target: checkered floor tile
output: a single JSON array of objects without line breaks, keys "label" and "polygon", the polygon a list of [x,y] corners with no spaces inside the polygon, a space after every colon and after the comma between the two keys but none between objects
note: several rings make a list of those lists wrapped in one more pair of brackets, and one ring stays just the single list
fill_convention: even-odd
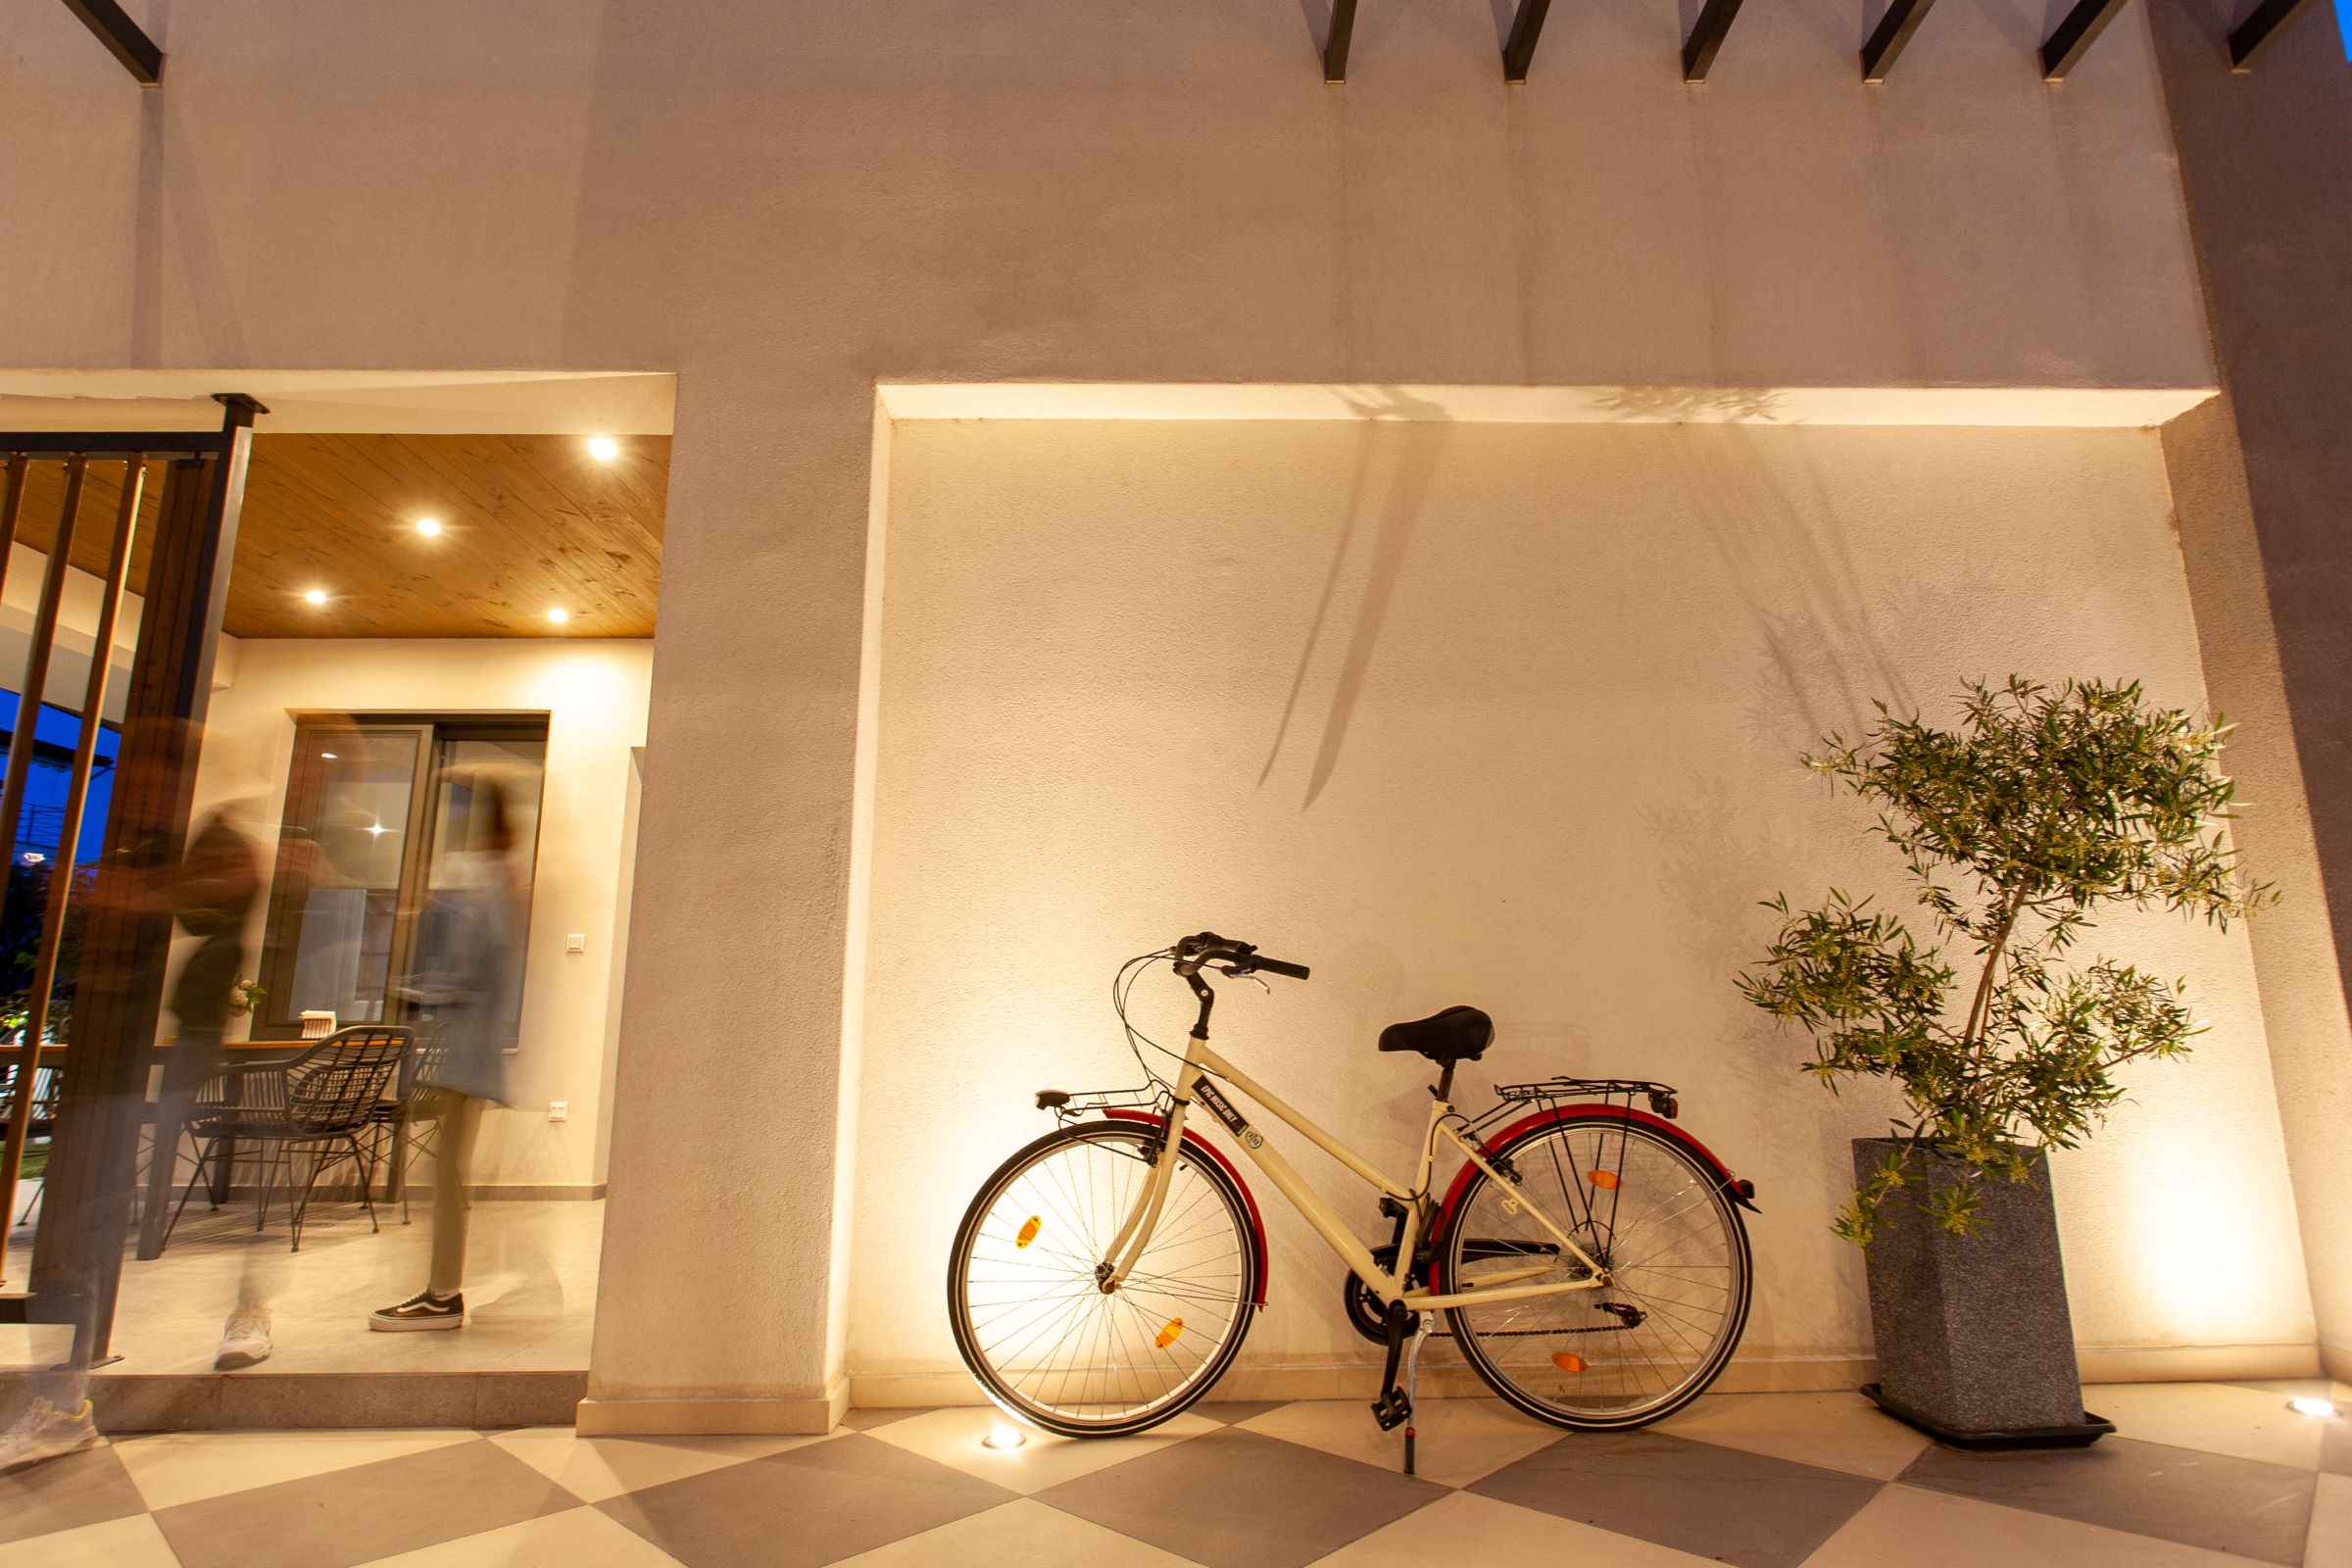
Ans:
[{"label": "checkered floor tile", "polygon": [[1484,1399],[1431,1401],[1422,1414],[1420,1475],[1399,1474],[1399,1446],[1357,1402],[1211,1403],[1143,1438],[1079,1444],[1038,1435],[1008,1453],[981,1446],[996,1417],[982,1409],[862,1410],[826,1438],[580,1439],[568,1430],[180,1434],[126,1438],[0,1479],[0,1568],[763,1568],[843,1563],[868,1568],[998,1568],[1082,1561],[1109,1568],[1409,1568],[1569,1562],[1651,1568],[1721,1561],[1748,1568],[1940,1567],[2063,1561],[2080,1568],[2352,1564],[2352,1443],[2342,1423],[2289,1412],[2290,1394],[2320,1392],[2352,1404],[2344,1386],[2201,1384],[2096,1389],[2091,1399],[2123,1432],[2085,1451],[1980,1456],[1937,1447],[1849,1395],[1715,1396],[1659,1428],[1609,1436],[1560,1435]]}]

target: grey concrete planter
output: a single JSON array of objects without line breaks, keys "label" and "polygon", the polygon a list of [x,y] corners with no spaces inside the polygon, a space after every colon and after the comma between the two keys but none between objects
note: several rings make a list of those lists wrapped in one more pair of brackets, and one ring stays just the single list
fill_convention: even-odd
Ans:
[{"label": "grey concrete planter", "polygon": [[[1922,1154],[1910,1182],[1890,1195],[1881,1209],[1866,1264],[1881,1380],[1864,1392],[1885,1409],[1946,1442],[1965,1446],[2008,1446],[2088,1443],[2114,1428],[2083,1409],[2046,1159],[2036,1159],[2032,1183],[1990,1182],[1981,1187],[1984,1229],[1975,1238],[1955,1238],[1935,1225],[1922,1201],[1958,1178],[1958,1161]],[[1852,1144],[1857,1182],[1875,1170],[1897,1144],[1889,1139],[1864,1139]]]}]

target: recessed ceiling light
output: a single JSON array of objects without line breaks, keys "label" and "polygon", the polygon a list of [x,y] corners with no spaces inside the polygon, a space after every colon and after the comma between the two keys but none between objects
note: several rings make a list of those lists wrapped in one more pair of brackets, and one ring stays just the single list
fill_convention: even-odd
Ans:
[{"label": "recessed ceiling light", "polygon": [[608,463],[614,461],[619,452],[618,444],[612,437],[598,434],[588,439],[587,448],[589,453],[597,462]]},{"label": "recessed ceiling light", "polygon": [[416,530],[421,535],[428,537],[438,536],[442,531],[442,524],[438,518],[430,516],[417,518],[415,524]]},{"label": "recessed ceiling light", "polygon": [[338,754],[330,752],[322,752],[320,755],[321,759],[330,760],[337,760]]},{"label": "recessed ceiling light", "polygon": [[326,602],[328,597],[324,590],[315,588],[305,592],[302,596],[305,602],[313,606],[323,606]]},{"label": "recessed ceiling light", "polygon": [[559,625],[567,622],[569,618],[569,612],[562,607],[555,607],[548,610],[545,617],[551,622]]}]

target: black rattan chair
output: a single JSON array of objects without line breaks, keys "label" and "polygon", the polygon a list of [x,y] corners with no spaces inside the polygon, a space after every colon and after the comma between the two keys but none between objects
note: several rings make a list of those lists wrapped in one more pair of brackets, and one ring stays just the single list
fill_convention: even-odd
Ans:
[{"label": "black rattan chair", "polygon": [[[341,1030],[287,1062],[218,1074],[201,1089],[187,1130],[198,1146],[196,1167],[172,1214],[172,1227],[197,1188],[235,1146],[249,1142],[265,1148],[256,1228],[265,1226],[273,1173],[283,1169],[291,1211],[291,1249],[298,1251],[309,1200],[323,1170],[348,1160],[372,1227],[380,1231],[372,1200],[371,1132],[414,1043],[413,1031],[402,1027],[368,1025]],[[296,1156],[307,1156],[307,1167],[296,1185]]]}]

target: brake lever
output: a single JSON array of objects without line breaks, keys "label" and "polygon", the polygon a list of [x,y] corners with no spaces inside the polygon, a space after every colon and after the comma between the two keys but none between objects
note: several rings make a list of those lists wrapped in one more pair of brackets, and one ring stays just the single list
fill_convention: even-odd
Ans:
[{"label": "brake lever", "polygon": [[1257,986],[1264,993],[1271,994],[1270,987],[1253,971],[1228,966],[1219,971],[1231,979],[1245,979]]}]

